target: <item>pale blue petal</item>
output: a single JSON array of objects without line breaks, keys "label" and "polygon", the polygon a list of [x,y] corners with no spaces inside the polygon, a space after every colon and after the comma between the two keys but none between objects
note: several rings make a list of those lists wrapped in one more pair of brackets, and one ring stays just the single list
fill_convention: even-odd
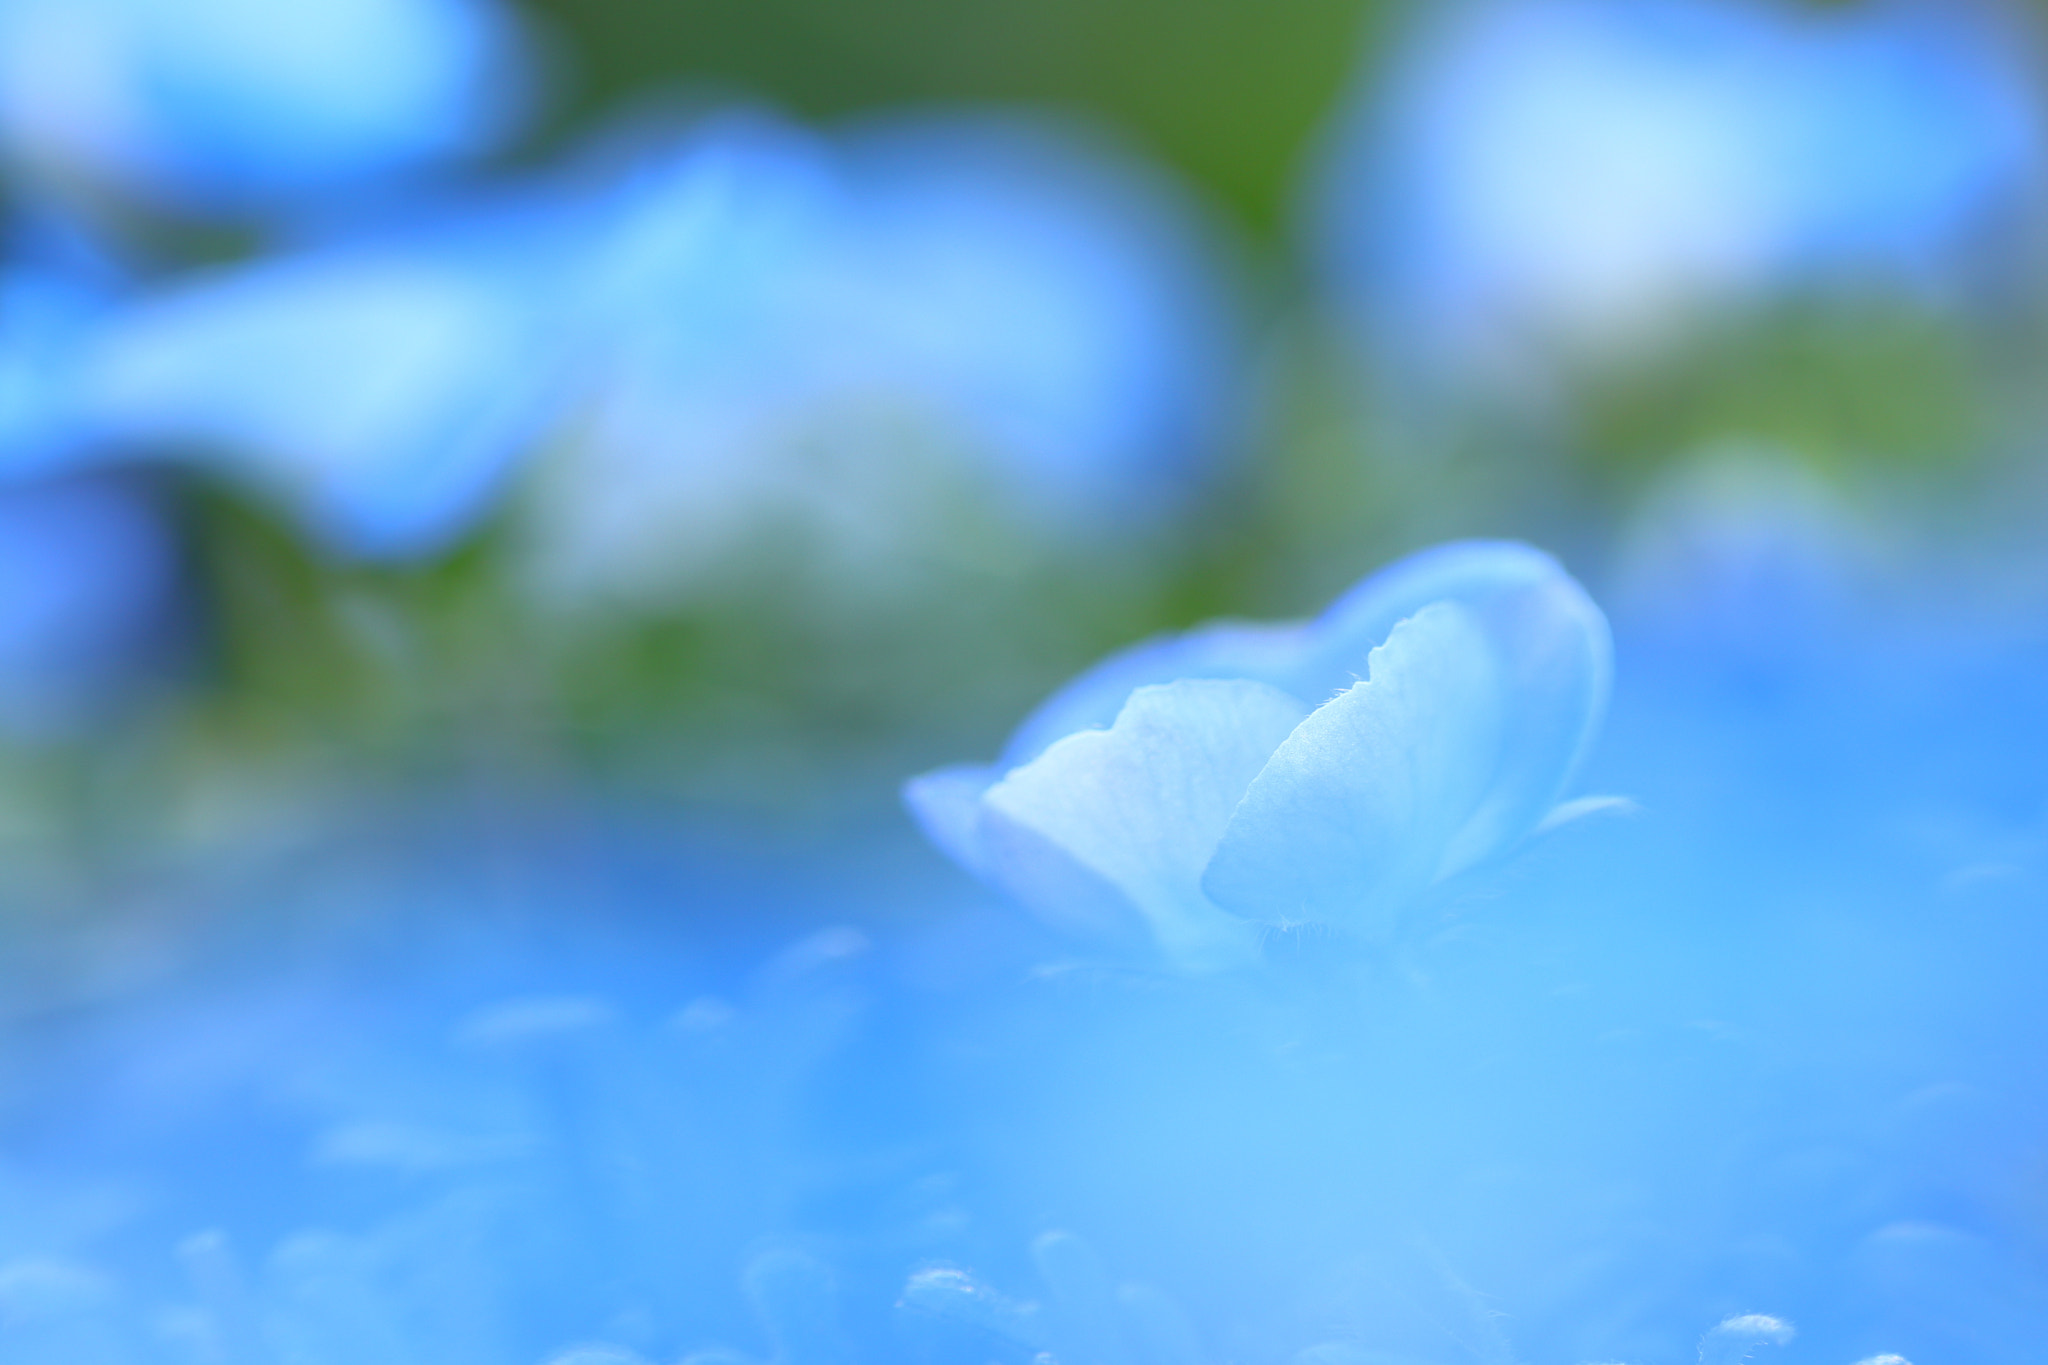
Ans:
[{"label": "pale blue petal", "polygon": [[1447,875],[1501,852],[1532,830],[1557,803],[1591,745],[1605,710],[1612,672],[1612,645],[1605,617],[1575,580],[1556,567],[1549,575],[1477,605],[1502,668],[1508,704],[1493,788],[1448,852],[1443,872]]},{"label": "pale blue petal", "polygon": [[888,295],[849,344],[881,345],[918,389],[957,407],[983,439],[1011,489],[1063,523],[1132,528],[1174,508],[1222,452],[1240,400],[1236,317],[1223,287],[1227,272],[1199,207],[1157,170],[1074,128],[1015,114],[950,112],[881,118],[850,138],[848,164],[864,188],[852,263]]},{"label": "pale blue petal", "polygon": [[206,275],[148,296],[107,321],[84,364],[81,401],[92,421],[113,440],[144,449],[198,454],[281,500],[336,551],[362,558],[405,558],[437,552],[481,517],[562,396],[565,340],[549,323],[539,261],[508,261],[454,246],[393,244],[283,258]]},{"label": "pale blue petal", "polygon": [[0,466],[10,478],[56,472],[83,464],[88,446],[75,407],[76,354],[88,336],[102,304],[98,287],[54,271],[21,266],[0,271]]},{"label": "pale blue petal", "polygon": [[1052,927],[1113,956],[1141,960],[1158,952],[1147,919],[1127,892],[1084,863],[1051,836],[1013,819],[997,808],[983,804],[980,826],[981,848],[989,882]]},{"label": "pale blue petal", "polygon": [[1126,896],[1149,925],[1166,957],[1192,965],[1207,964],[1243,950],[1246,928],[1203,898],[1197,880],[1250,782],[1307,713],[1306,705],[1277,689],[1255,681],[1184,680],[1136,689],[1110,729],[1070,734],[988,791],[986,806],[1014,825],[1041,835]]},{"label": "pale blue petal", "polygon": [[12,0],[0,6],[0,135],[18,162],[58,180],[108,186],[186,210],[276,208],[366,185],[424,163],[483,150],[497,140],[524,103],[528,84],[522,26],[508,7],[482,0],[326,0],[311,4],[279,4],[266,0]]},{"label": "pale blue petal", "polygon": [[0,483],[0,733],[13,740],[73,733],[164,663],[177,639],[181,616],[179,550],[173,523],[148,486],[111,475]]},{"label": "pale blue petal", "polygon": [[[897,545],[935,503],[932,458],[944,485],[999,499],[1005,519],[1037,536],[1126,539],[1163,519],[1205,473],[1204,452],[1220,450],[1235,387],[1220,368],[1232,331],[1204,259],[1179,260],[1174,240],[1193,235],[1183,207],[1154,199],[1139,170],[1047,125],[953,114],[894,121],[844,140],[822,138],[753,114],[718,115],[627,183],[594,288],[617,323],[597,373],[590,420],[545,506],[546,574],[567,589],[656,587],[689,574],[791,510],[818,521],[828,539],[865,558],[861,545]],[[813,466],[827,447],[867,471],[853,500],[818,486]],[[931,485],[920,499],[885,495],[897,476]],[[867,445],[908,453],[881,478]]]},{"label": "pale blue petal", "polygon": [[1015,731],[1002,757],[1006,767],[1029,763],[1057,739],[1085,730],[1106,728],[1114,721],[1136,688],[1186,679],[1248,678],[1288,689],[1286,680],[1300,671],[1311,640],[1305,624],[1218,621],[1181,634],[1155,637],[1116,653],[1063,686],[1037,708]]},{"label": "pale blue petal", "polygon": [[1242,915],[1274,922],[1317,921],[1381,932],[1399,903],[1436,880],[1451,841],[1485,796],[1496,769],[1502,735],[1505,679],[1482,625],[1469,608],[1441,601],[1399,625],[1369,659],[1370,680],[1349,689],[1307,718],[1277,750],[1246,791],[1200,884],[1214,903]]},{"label": "pale blue petal", "polygon": [[1837,6],[1819,23],[1803,7],[1699,0],[1611,3],[1510,2],[1412,7],[1424,21],[1404,44],[1374,54],[1375,75],[1335,126],[1316,194],[1315,235],[1341,301],[1388,362],[1444,377],[1525,380],[1541,349],[1592,350],[1606,362],[1727,295],[1782,288],[1795,277],[1845,266],[1909,281],[1964,265],[1967,279],[2015,264],[1971,235],[1970,227],[2027,200],[2041,140],[2034,77],[2003,27],[2005,5],[1890,3]]},{"label": "pale blue petal", "polygon": [[952,765],[914,777],[903,786],[904,803],[927,838],[969,872],[981,877],[988,874],[981,836],[982,796],[999,776],[999,770],[989,765]]},{"label": "pale blue petal", "polygon": [[1303,657],[1301,686],[1320,688],[1319,701],[1362,677],[1367,654],[1386,640],[1395,626],[1436,601],[1454,601],[1471,608],[1484,608],[1504,596],[1511,597],[1566,575],[1553,557],[1520,542],[1471,540],[1446,543],[1405,557],[1362,580],[1331,604],[1314,621],[1315,646]]},{"label": "pale blue petal", "polygon": [[1492,789],[1450,851],[1444,871],[1452,872],[1499,852],[1533,828],[1557,800],[1578,766],[1600,722],[1611,680],[1611,643],[1605,616],[1553,557],[1515,542],[1472,541],[1452,543],[1409,557],[1370,578],[1331,606],[1316,622],[1317,645],[1294,689],[1313,698],[1317,684],[1336,688],[1355,678],[1366,653],[1400,621],[1435,601],[1455,601],[1470,611],[1498,658],[1508,698],[1499,765]]}]

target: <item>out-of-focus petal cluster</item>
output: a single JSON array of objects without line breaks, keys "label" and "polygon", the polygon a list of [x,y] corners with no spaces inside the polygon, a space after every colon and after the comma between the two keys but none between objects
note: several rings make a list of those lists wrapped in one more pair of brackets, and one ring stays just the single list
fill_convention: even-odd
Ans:
[{"label": "out-of-focus petal cluster", "polygon": [[561,417],[577,338],[565,265],[575,240],[546,214],[510,210],[466,214],[454,222],[229,266],[171,282],[134,297],[103,323],[78,365],[79,400],[101,441],[138,459],[173,458],[263,492],[303,521],[326,549],[348,558],[411,559],[444,550],[486,514],[521,456]]},{"label": "out-of-focus petal cluster", "polygon": [[906,796],[929,835],[962,865],[1007,891],[1048,920],[1106,941],[1149,946],[1170,962],[1200,969],[1242,960],[1254,947],[1254,925],[1324,924],[1379,939],[1421,892],[1511,848],[1551,814],[1596,731],[1608,690],[1610,651],[1605,620],[1583,591],[1550,557],[1516,543],[1453,543],[1399,563],[1360,584],[1313,623],[1274,627],[1218,626],[1137,647],[1082,675],[1025,722],[1000,766],[944,769],[912,782]]},{"label": "out-of-focus petal cluster", "polygon": [[67,464],[77,442],[76,355],[97,309],[97,291],[84,283],[33,265],[17,265],[0,273],[0,450],[0,470],[13,475]]},{"label": "out-of-focus petal cluster", "polygon": [[107,708],[177,653],[183,606],[183,552],[159,491],[140,481],[115,475],[78,475],[0,482],[0,734],[16,740],[60,736],[103,716]]},{"label": "out-of-focus petal cluster", "polygon": [[522,25],[490,0],[325,0],[286,8],[228,0],[7,0],[0,4],[0,150],[23,215],[65,222],[105,269],[10,252],[0,284],[0,477],[167,466],[158,497],[218,486],[269,507],[330,564],[434,565],[494,523],[509,528],[489,574],[510,592],[578,610],[601,600],[657,614],[731,572],[806,559],[819,571],[784,575],[807,591],[864,595],[942,563],[1035,564],[1059,555],[1125,555],[1174,520],[1232,442],[1245,386],[1225,259],[1197,206],[1162,174],[1074,124],[958,110],[813,133],[761,112],[708,111],[688,125],[603,133],[564,166],[484,176],[477,166],[529,92]]},{"label": "out-of-focus petal cluster", "polygon": [[379,176],[485,148],[517,104],[520,81],[515,23],[493,0],[325,0],[286,6],[251,0],[8,0],[0,9],[0,146],[23,173],[56,189],[107,192],[177,211],[279,209],[354,187]]},{"label": "out-of-focus petal cluster", "polygon": [[142,676],[175,654],[185,615],[183,549],[163,490],[127,471],[92,469],[94,450],[80,377],[81,359],[119,287],[119,270],[60,219],[23,214],[8,224],[7,259],[0,266],[0,734],[18,741],[68,734],[104,716],[110,702],[134,692]]},{"label": "out-of-focus petal cluster", "polygon": [[928,118],[831,140],[757,117],[719,120],[619,169],[530,188],[507,200],[168,282],[136,297],[105,321],[77,367],[86,411],[102,439],[138,457],[173,454],[267,491],[344,557],[415,558],[443,550],[489,514],[542,455],[523,517],[536,581],[572,595],[617,587],[657,596],[787,521],[901,558],[904,538],[937,533],[950,494],[1004,507],[1038,535],[1159,521],[1216,456],[1230,413],[1229,320],[1191,210],[1139,168],[1073,136],[1024,122]]},{"label": "out-of-focus petal cluster", "polygon": [[2036,95],[2014,17],[1992,6],[1927,4],[1911,0],[1806,9],[1736,0],[1485,0],[1435,10],[1339,124],[1323,172],[1314,231],[1335,283],[1385,352],[1441,366],[1516,371],[1545,362],[1547,347],[1621,354],[1702,309],[1720,309],[1805,277],[1870,273],[1923,282],[1946,272],[2033,192],[2041,140]]},{"label": "out-of-focus petal cluster", "polygon": [[720,119],[639,167],[616,193],[613,232],[593,281],[609,344],[586,415],[546,468],[531,519],[536,571],[553,592],[640,592],[706,571],[780,528],[831,561],[898,558],[967,507],[996,505],[1039,534],[1096,538],[1157,526],[1200,480],[1226,438],[1234,401],[1229,310],[1197,215],[1156,174],[1078,134],[1047,124],[988,116],[928,116],[872,123],[833,141],[755,116]]}]

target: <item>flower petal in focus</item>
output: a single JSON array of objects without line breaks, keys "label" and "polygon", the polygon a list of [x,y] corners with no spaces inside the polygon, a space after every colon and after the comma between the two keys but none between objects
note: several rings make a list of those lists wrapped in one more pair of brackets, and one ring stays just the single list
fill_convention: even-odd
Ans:
[{"label": "flower petal in focus", "polygon": [[1444,600],[1399,624],[1370,656],[1369,676],[1315,711],[1285,739],[1244,791],[1202,878],[1202,887],[1218,904],[1251,917],[1338,923],[1381,917],[1389,907],[1486,852],[1460,837],[1496,777],[1506,703],[1500,665],[1477,620],[1457,603]]},{"label": "flower petal in focus", "polygon": [[1179,961],[1201,960],[1242,940],[1247,926],[1218,910],[1199,886],[1200,871],[1229,828],[1246,790],[1309,712],[1297,698],[1256,680],[1189,679],[1135,689],[1111,728],[1073,733],[998,781],[981,797],[983,838],[997,871],[1057,917],[1062,905],[1036,885],[1030,873],[1060,857],[1107,882],[1135,909],[1165,954]]},{"label": "flower petal in focus", "polygon": [[1551,558],[1519,544],[1468,541],[1421,553],[1369,579],[1311,624],[1267,628],[1223,625],[1139,646],[1083,675],[1023,724],[1002,767],[944,769],[912,781],[905,797],[932,840],[967,868],[1055,923],[1101,940],[1137,942],[1182,967],[1217,967],[1250,955],[1255,923],[1315,922],[1383,938],[1402,909],[1429,887],[1511,849],[1554,809],[1604,710],[1611,653],[1604,616]]}]

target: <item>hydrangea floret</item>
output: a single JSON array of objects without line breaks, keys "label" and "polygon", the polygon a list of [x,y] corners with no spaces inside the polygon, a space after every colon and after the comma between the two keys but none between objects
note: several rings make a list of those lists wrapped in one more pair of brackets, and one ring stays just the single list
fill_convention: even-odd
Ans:
[{"label": "hydrangea floret", "polygon": [[1356,586],[1311,623],[1217,623],[1115,654],[1054,694],[1017,730],[999,763],[943,768],[910,781],[905,800],[930,838],[963,866],[1053,924],[1090,940],[1186,969],[1214,970],[1254,959],[1263,926],[1317,923],[1370,941],[1391,936],[1403,911],[1432,888],[1507,853],[1537,829],[1584,808],[1558,805],[1602,717],[1612,666],[1605,616],[1551,556],[1516,542],[1473,541],[1448,544],[1402,560]]}]

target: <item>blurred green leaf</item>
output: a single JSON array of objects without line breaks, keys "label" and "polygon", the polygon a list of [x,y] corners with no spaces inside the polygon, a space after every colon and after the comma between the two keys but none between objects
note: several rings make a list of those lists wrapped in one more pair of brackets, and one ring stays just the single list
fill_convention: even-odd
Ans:
[{"label": "blurred green leaf", "polygon": [[692,85],[722,87],[771,99],[811,117],[828,117],[898,104],[973,100],[1057,104],[1103,118],[1190,176],[1254,227],[1271,233],[1282,229],[1301,152],[1350,78],[1366,35],[1394,8],[1394,0],[1085,0],[704,0],[667,4],[638,0],[528,0],[562,44],[569,92],[563,124],[578,124],[612,109],[632,94]]}]

